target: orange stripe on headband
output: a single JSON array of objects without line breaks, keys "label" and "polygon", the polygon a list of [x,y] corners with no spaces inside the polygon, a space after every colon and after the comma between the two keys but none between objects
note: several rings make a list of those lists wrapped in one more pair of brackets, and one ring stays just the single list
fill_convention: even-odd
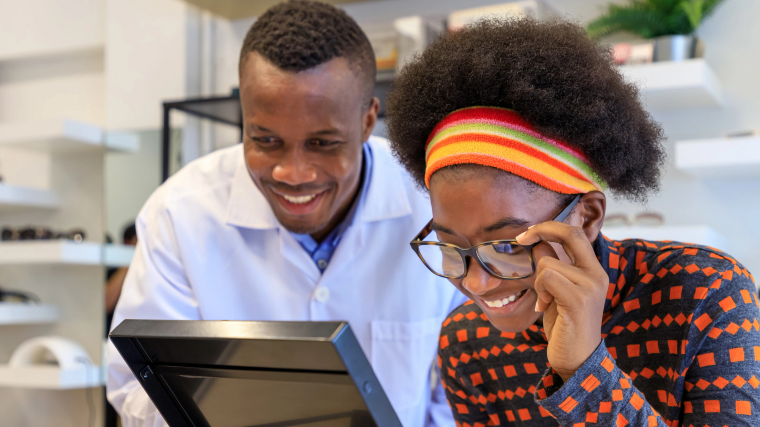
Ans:
[{"label": "orange stripe on headband", "polygon": [[585,156],[563,143],[543,136],[514,111],[492,107],[471,107],[451,112],[433,129],[426,144],[426,167],[425,182],[429,189],[430,176],[440,168],[460,164],[477,164],[497,168],[517,175],[553,191],[565,194],[575,194],[606,189],[606,182],[594,172]]}]

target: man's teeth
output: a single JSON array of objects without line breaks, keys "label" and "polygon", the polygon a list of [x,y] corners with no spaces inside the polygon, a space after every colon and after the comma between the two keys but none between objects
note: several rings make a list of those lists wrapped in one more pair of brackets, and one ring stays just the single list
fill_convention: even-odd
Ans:
[{"label": "man's teeth", "polygon": [[491,301],[486,301],[484,300],[486,304],[490,307],[495,308],[499,308],[505,306],[519,298],[526,291],[522,291],[507,297],[503,298],[499,300]]},{"label": "man's teeth", "polygon": [[283,198],[289,202],[295,204],[304,204],[309,202],[313,200],[317,195],[318,194],[312,194],[314,195],[298,196],[294,196],[282,195]]}]

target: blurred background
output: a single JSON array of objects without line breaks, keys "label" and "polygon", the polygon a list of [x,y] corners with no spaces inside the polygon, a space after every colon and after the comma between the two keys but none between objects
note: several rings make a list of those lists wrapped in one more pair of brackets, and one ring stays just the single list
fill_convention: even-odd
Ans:
[{"label": "blurred background", "polygon": [[[2,426],[101,426],[110,421],[103,399],[103,347],[108,323],[136,242],[131,225],[148,196],[167,178],[193,159],[241,141],[237,70],[239,50],[247,29],[275,0],[0,0],[0,305],[0,413]],[[760,84],[758,80],[760,33],[760,2],[753,0],[681,0],[648,0],[652,10],[630,10],[630,1],[588,0],[401,0],[335,1],[365,29],[375,49],[379,71],[375,94],[382,99],[406,60],[441,35],[488,15],[531,15],[540,19],[559,17],[588,26],[589,33],[611,48],[624,76],[639,85],[646,107],[667,133],[668,160],[660,192],[641,205],[610,198],[604,233],[613,238],[669,239],[710,245],[731,253],[751,271],[760,271],[760,229],[757,218],[760,207]],[[679,25],[668,25],[668,14],[685,14]],[[384,136],[382,119],[374,132]]]}]

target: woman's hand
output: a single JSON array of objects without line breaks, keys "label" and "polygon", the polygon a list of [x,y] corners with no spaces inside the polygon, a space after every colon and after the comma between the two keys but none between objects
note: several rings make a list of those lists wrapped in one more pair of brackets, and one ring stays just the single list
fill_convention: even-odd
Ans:
[{"label": "woman's hand", "polygon": [[543,242],[534,248],[534,255],[537,259],[535,289],[538,296],[536,311],[544,312],[543,323],[548,340],[547,352],[549,363],[566,382],[597,348],[601,341],[601,330],[603,311],[609,284],[609,277],[600,264],[587,237],[581,228],[571,226],[563,223],[550,221],[531,227],[528,231],[517,237],[519,244],[530,245],[540,240],[561,244],[573,264],[571,266],[559,260],[549,244]]}]

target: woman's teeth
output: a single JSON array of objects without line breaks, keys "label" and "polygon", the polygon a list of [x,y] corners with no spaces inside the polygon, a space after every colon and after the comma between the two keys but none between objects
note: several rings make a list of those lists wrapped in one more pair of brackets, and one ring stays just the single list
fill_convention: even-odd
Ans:
[{"label": "woman's teeth", "polygon": [[499,300],[492,301],[488,301],[484,300],[485,303],[490,307],[495,308],[499,308],[507,305],[512,302],[521,297],[525,290],[524,290],[517,293]]},{"label": "woman's teeth", "polygon": [[296,204],[304,204],[309,202],[313,200],[318,194],[312,194],[314,195],[299,196],[295,196],[281,195],[284,199],[291,203]]}]

